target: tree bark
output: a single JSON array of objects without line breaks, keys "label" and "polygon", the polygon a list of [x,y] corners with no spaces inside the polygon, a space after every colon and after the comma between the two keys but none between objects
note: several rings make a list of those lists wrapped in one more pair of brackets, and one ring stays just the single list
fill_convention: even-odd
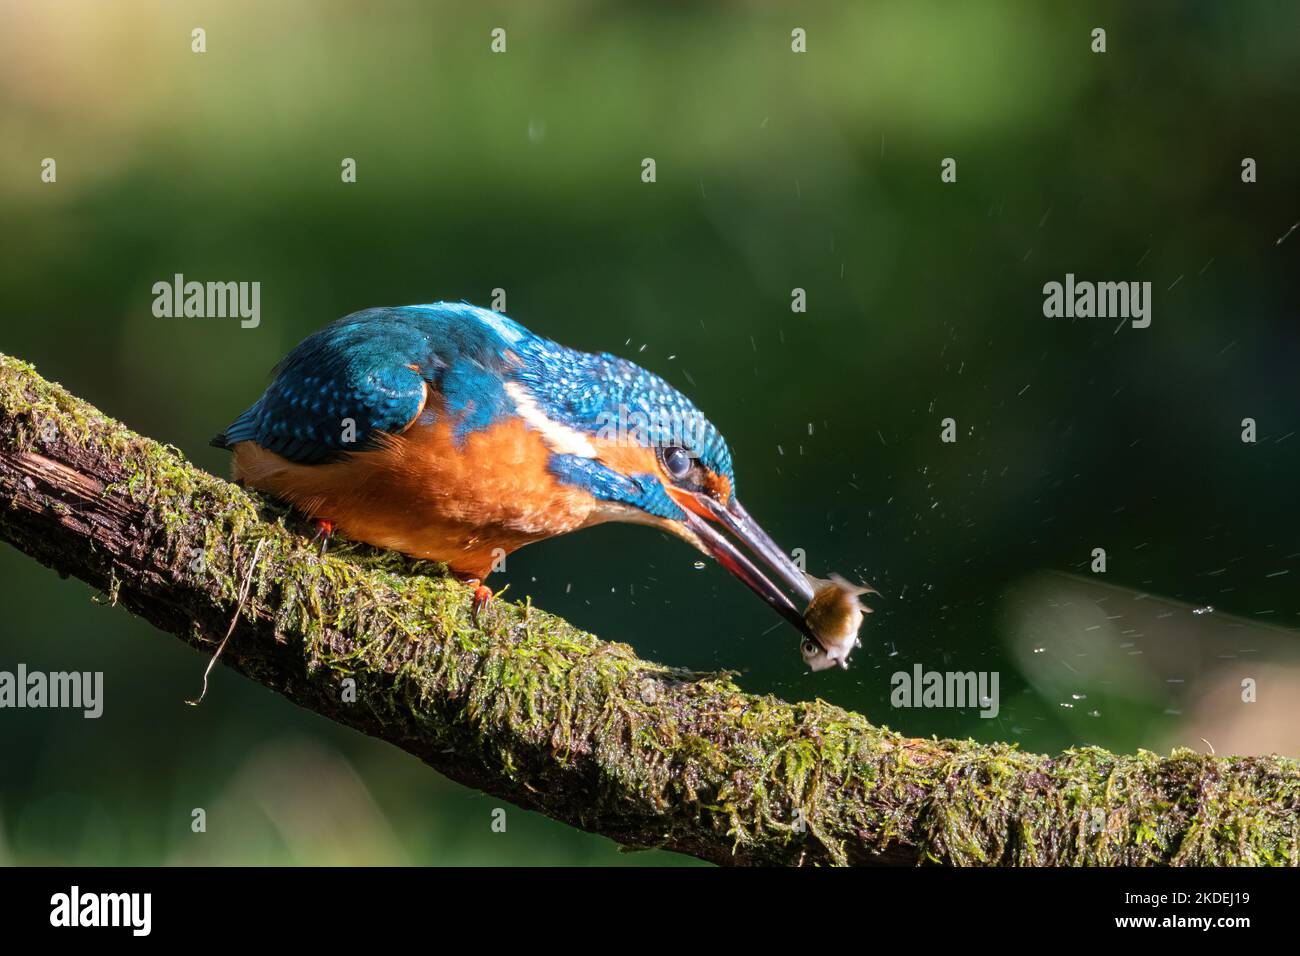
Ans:
[{"label": "tree bark", "polygon": [[210,656],[235,623],[220,661],[308,710],[403,748],[454,780],[634,848],[661,847],[722,864],[916,864],[975,865],[1290,864],[1300,862],[1300,765],[1286,758],[1218,757],[1182,750],[1165,757],[1081,748],[1053,757],[1023,752],[1015,745],[907,738],[821,700],[795,704],[742,692],[727,674],[694,673],[641,660],[624,644],[605,642],[529,605],[495,601],[475,624],[469,590],[430,564],[352,544],[322,556],[288,511],[192,466],[176,450],[135,434],[18,361],[0,354],[0,538],[62,574],[81,578],[118,604]]}]

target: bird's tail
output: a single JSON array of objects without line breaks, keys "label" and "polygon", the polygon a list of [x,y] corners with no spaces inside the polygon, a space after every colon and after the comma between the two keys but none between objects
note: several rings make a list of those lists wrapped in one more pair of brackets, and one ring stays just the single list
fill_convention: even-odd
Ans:
[{"label": "bird's tail", "polygon": [[210,440],[210,445],[217,448],[230,449],[236,444],[244,441],[255,440],[258,431],[259,401],[243,413],[230,425],[223,431]]}]

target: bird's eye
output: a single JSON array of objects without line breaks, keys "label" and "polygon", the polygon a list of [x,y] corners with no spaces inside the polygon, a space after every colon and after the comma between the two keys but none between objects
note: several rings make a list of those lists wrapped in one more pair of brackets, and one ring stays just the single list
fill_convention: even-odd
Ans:
[{"label": "bird's eye", "polygon": [[679,480],[685,477],[691,470],[692,462],[690,455],[682,447],[670,447],[663,450],[662,459],[665,469],[674,480]]}]

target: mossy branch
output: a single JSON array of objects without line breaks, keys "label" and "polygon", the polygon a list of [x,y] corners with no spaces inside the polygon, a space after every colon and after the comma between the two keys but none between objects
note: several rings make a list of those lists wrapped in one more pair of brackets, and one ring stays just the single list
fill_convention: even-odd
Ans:
[{"label": "mossy branch", "polygon": [[[1285,758],[1211,757],[1184,750],[1163,758],[1145,751],[1128,757],[1088,747],[1052,757],[1022,752],[1015,745],[907,738],[820,700],[794,704],[743,693],[726,674],[697,674],[642,661],[626,645],[602,641],[532,607],[498,600],[477,625],[470,620],[470,592],[434,566],[355,546],[322,557],[284,511],[188,464],[177,450],[137,435],[19,362],[0,354],[0,537],[45,564],[103,590],[110,599],[210,656],[236,616],[241,583],[252,583],[221,661],[307,709],[401,747],[457,781],[632,847],[664,847],[722,864],[1296,864],[1300,858],[1300,765]],[[355,680],[355,702],[342,691]]]}]

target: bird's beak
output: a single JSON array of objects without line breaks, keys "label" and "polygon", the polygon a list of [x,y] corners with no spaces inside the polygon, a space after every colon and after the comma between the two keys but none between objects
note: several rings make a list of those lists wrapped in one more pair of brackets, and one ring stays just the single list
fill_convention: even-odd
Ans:
[{"label": "bird's beak", "polygon": [[686,515],[685,524],[702,545],[703,549],[783,617],[803,635],[821,646],[822,642],[810,630],[802,614],[786,594],[725,536],[711,522],[721,524],[752,554],[766,565],[799,596],[805,605],[813,599],[813,591],[805,576],[752,518],[734,497],[729,505],[723,505],[706,495],[690,495],[690,502],[679,500]]}]

